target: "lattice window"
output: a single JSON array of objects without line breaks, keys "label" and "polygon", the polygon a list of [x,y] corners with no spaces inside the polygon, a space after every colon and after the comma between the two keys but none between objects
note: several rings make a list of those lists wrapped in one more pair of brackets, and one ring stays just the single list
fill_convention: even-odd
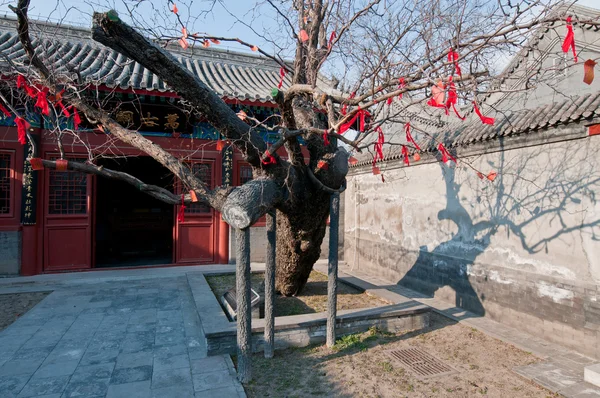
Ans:
[{"label": "lattice window", "polygon": [[7,153],[0,153],[0,215],[11,215],[12,195],[13,184],[12,175],[13,171],[12,169],[11,154]]},{"label": "lattice window", "polygon": [[[212,165],[205,163],[196,163],[192,165],[192,170],[195,176],[206,184],[207,187],[212,188],[213,183],[212,178]],[[199,214],[210,213],[211,209],[210,207],[203,204],[197,203],[193,203],[186,206],[185,213],[188,214]]]},{"label": "lattice window", "polygon": [[247,165],[242,165],[240,166],[239,175],[240,185],[242,185],[252,180],[253,179],[252,170],[251,166]]},{"label": "lattice window", "polygon": [[[48,208],[49,214],[87,214],[87,175],[84,173],[71,171],[61,172],[54,170],[49,170],[49,204]],[[86,159],[69,159],[74,161],[83,162]]]}]

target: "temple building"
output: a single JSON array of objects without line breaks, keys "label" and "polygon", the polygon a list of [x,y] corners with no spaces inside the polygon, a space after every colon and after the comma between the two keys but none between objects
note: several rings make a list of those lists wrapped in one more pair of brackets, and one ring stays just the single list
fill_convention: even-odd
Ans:
[{"label": "temple building", "polygon": [[[163,203],[123,182],[77,172],[45,169],[34,172],[26,159],[32,155],[33,147],[19,144],[14,115],[2,116],[0,127],[0,275],[27,275],[120,266],[227,264],[231,260],[230,231],[218,212],[201,205],[186,206],[184,221],[178,221],[177,207]],[[240,185],[252,179],[252,170],[239,153],[219,139],[217,131],[188,107],[162,80],[139,64],[92,40],[89,29],[33,21],[30,32],[36,48],[52,72],[74,74],[87,88],[81,95],[92,95],[122,125],[136,130],[187,163],[211,188],[220,185]],[[74,127],[72,118],[63,120],[60,126],[41,114],[32,104],[6,85],[0,90],[14,107],[24,113],[31,126],[30,132],[37,144],[37,157],[55,159],[60,157],[59,135],[66,160],[87,161],[131,174],[146,183],[158,185],[176,193],[181,192],[181,186],[171,173],[149,156],[111,137],[110,133],[95,130],[85,121]],[[278,110],[270,94],[280,81],[279,65],[267,58],[253,54],[197,46],[186,50],[172,47],[172,52],[181,63],[226,101],[235,112],[243,111],[249,116],[272,126]],[[16,69],[23,72],[28,68],[25,55],[17,37],[16,20],[6,17],[0,20],[0,50],[4,56],[0,61],[4,81],[16,79]],[[261,260],[261,243],[264,233],[253,231],[253,260]],[[266,129],[258,130],[267,142],[273,142],[278,133]],[[290,78],[286,75],[282,88],[289,87]]]}]

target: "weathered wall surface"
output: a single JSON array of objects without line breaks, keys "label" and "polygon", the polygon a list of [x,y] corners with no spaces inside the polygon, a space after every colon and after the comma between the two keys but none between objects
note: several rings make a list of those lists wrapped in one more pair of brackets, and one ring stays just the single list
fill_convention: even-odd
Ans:
[{"label": "weathered wall surface", "polygon": [[[386,182],[371,174],[371,169],[353,170],[345,196],[345,261],[352,267],[382,276],[431,296],[454,302],[456,306],[480,313],[533,334],[600,358],[600,160],[600,135],[580,139],[513,149],[464,158],[457,167],[433,162],[406,168],[397,163],[381,166]],[[479,179],[474,171],[467,167],[465,160],[484,172],[497,171],[499,175],[493,183]],[[497,141],[491,144],[499,151]]]},{"label": "weathered wall surface", "polygon": [[18,275],[20,271],[21,257],[20,259],[21,249],[21,233],[18,231],[0,231],[0,275]]}]

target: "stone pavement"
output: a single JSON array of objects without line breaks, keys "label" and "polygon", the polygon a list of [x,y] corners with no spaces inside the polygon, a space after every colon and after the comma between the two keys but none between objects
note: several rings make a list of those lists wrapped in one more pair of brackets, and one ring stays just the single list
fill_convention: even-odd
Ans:
[{"label": "stone pavement", "polygon": [[[409,298],[416,301],[429,306],[435,311],[456,321],[477,329],[482,332],[493,337],[506,342],[543,359],[540,363],[520,367],[513,369],[516,373],[552,391],[569,398],[585,398],[600,397],[600,388],[584,382],[584,367],[588,365],[599,361],[562,347],[487,318],[471,313],[442,300],[428,297],[406,288],[352,269],[344,263],[340,263],[339,270],[340,279],[368,290],[393,302]],[[320,261],[315,268],[321,272],[326,272],[327,264]]]},{"label": "stone pavement", "polygon": [[243,388],[235,377],[235,371],[229,355],[206,358],[205,340],[188,282],[187,273],[201,268],[156,269],[91,272],[81,274],[45,275],[28,278],[0,279],[0,294],[21,291],[54,290],[44,300],[0,333],[0,397],[161,397],[245,397]]}]

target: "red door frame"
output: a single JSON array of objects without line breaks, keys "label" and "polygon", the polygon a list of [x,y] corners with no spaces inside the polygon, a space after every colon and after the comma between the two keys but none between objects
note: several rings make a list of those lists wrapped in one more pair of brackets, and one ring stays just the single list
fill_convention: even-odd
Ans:
[{"label": "red door frame", "polygon": [[[59,214],[55,215],[49,213],[50,203],[50,169],[44,169],[43,194],[43,228],[43,245],[42,268],[44,272],[50,272],[76,270],[91,269],[93,265],[93,248],[94,244],[93,205],[94,194],[93,185],[93,176],[85,174],[86,182],[86,214]],[[72,264],[61,264],[55,265],[51,264],[51,255],[63,250],[68,250],[72,258],[79,258],[79,262]],[[73,230],[70,238],[65,240],[54,237],[57,241],[50,245],[51,231],[68,231]],[[87,158],[87,154],[79,152],[67,153],[67,158]],[[44,151],[43,157],[47,159],[60,156],[54,151]],[[85,237],[81,238],[80,233],[74,232],[84,230]]]},{"label": "red door frame", "polygon": [[[174,208],[175,215],[174,230],[174,263],[178,265],[199,265],[214,264],[221,261],[221,256],[219,244],[220,213],[211,208],[209,213],[184,213],[184,222],[180,223],[177,219],[177,213],[179,210],[179,205]],[[195,240],[200,239],[202,235],[201,230],[208,227],[211,230],[209,238],[213,241],[209,243],[211,256],[205,258],[199,257],[186,259],[183,255],[184,251],[182,247],[184,237],[189,236],[186,234],[194,234],[193,229],[196,229],[196,235]],[[221,168],[221,156],[220,152],[210,153],[203,152],[201,157],[197,158],[192,157],[190,160],[190,166],[198,163],[211,164],[211,188],[220,184],[222,171]],[[180,183],[177,187],[177,192],[182,193]]]}]

